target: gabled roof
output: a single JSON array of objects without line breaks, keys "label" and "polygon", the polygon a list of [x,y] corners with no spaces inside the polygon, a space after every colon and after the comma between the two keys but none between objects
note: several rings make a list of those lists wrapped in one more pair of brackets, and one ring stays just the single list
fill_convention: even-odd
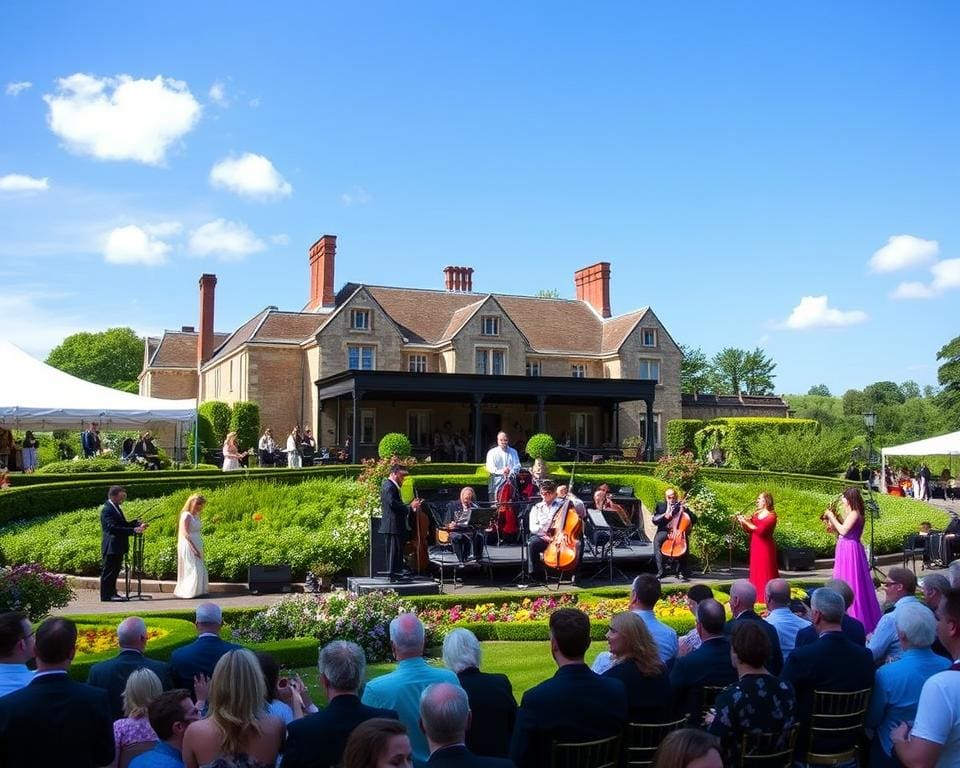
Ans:
[{"label": "gabled roof", "polygon": [[[197,344],[198,332],[166,331],[160,339],[154,337],[147,339],[149,368],[176,368],[195,369],[197,361]],[[214,332],[214,346],[221,344],[228,338],[229,334]]]},{"label": "gabled roof", "polygon": [[310,312],[282,312],[273,307],[267,307],[247,321],[226,339],[225,343],[215,349],[213,356],[202,367],[206,367],[212,363],[229,355],[247,343],[265,343],[298,345],[314,336],[321,326],[328,321],[330,315],[322,315]]},{"label": "gabled roof", "polygon": [[585,301],[502,295],[496,294],[495,298],[528,341],[533,350],[543,352],[555,352],[577,354],[595,354],[601,352],[600,343],[602,320]]},{"label": "gabled roof", "polygon": [[412,289],[371,286],[365,286],[370,294],[401,329],[404,335],[412,343],[436,343],[442,340],[452,317],[459,310],[482,300],[483,296],[473,293],[463,293],[418,289]]},{"label": "gabled roof", "polygon": [[603,326],[601,347],[603,352],[613,353],[619,350],[626,338],[636,327],[647,313],[648,308],[642,308],[621,316],[610,318],[604,322]]}]

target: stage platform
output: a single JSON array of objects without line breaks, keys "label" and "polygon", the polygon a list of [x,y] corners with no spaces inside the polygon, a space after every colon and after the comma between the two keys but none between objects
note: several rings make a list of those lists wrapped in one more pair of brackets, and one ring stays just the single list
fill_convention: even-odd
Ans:
[{"label": "stage platform", "polygon": [[395,583],[391,583],[387,577],[348,577],[347,586],[349,592],[359,595],[390,589],[404,596],[427,595],[434,595],[442,593],[440,583],[432,578],[424,577],[415,577],[409,581]]}]

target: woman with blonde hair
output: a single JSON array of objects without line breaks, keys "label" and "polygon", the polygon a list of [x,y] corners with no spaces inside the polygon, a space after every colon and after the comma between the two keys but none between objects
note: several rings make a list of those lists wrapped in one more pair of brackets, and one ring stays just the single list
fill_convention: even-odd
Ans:
[{"label": "woman with blonde hair", "polygon": [[359,724],[351,733],[344,749],[343,760],[343,768],[412,768],[412,749],[405,725],[398,720],[382,718],[373,718]]},{"label": "woman with blonde hair", "polygon": [[115,747],[115,755],[111,765],[115,768],[119,764],[122,750],[133,745],[157,740],[157,736],[150,724],[147,715],[148,706],[162,693],[162,684],[158,676],[150,669],[142,668],[133,671],[128,678],[122,695],[124,718],[114,721],[113,728]]},{"label": "woman with blonde hair", "polygon": [[208,592],[208,574],[204,560],[204,553],[201,529],[200,514],[206,503],[206,498],[195,492],[187,500],[181,512],[178,527],[177,551],[178,555],[177,582],[174,593],[179,598],[192,598],[204,595]]},{"label": "woman with blonde hair", "polygon": [[185,734],[182,749],[182,757],[187,768],[274,768],[283,745],[285,728],[280,719],[266,713],[264,706],[266,691],[264,678],[259,664],[254,654],[247,649],[234,649],[223,655],[217,663],[210,681],[207,718],[190,724]]},{"label": "woman with blonde hair", "polygon": [[719,743],[715,737],[701,730],[692,728],[684,728],[672,732],[664,738],[654,757],[654,768],[723,768],[724,764],[719,751]]},{"label": "woman with blonde hair", "polygon": [[222,448],[223,458],[222,470],[225,472],[241,470],[240,460],[244,458],[248,455],[247,450],[241,453],[237,445],[237,433],[232,431],[227,434]]},{"label": "woman with blonde hair", "polygon": [[666,667],[660,659],[657,645],[641,617],[631,611],[627,611],[613,615],[607,634],[611,666],[603,672],[603,676],[616,678],[622,681],[628,693],[628,719],[634,723],[657,723],[669,721],[673,713],[672,696]]}]

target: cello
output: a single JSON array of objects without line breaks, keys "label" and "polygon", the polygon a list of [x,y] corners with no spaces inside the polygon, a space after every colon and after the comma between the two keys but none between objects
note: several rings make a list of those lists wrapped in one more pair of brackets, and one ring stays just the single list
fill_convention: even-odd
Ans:
[{"label": "cello", "polygon": [[519,532],[519,528],[516,510],[514,508],[517,499],[516,489],[512,479],[508,479],[503,483],[498,491],[496,500],[498,505],[496,523],[498,534],[504,536],[515,535]]},{"label": "cello", "polygon": [[668,525],[667,539],[661,544],[661,553],[665,556],[672,558],[680,558],[688,552],[687,532],[692,526],[691,517],[687,514],[682,499],[676,502],[677,513],[670,521]]},{"label": "cello", "polygon": [[[405,554],[411,570],[419,574],[428,568],[429,561],[428,548],[429,526],[429,519],[421,501],[421,506],[415,510],[411,508],[409,521],[410,533],[410,538],[406,546]],[[415,500],[420,498],[414,485],[413,490]]]},{"label": "cello", "polygon": [[561,572],[575,571],[579,563],[580,539],[582,532],[582,522],[569,496],[555,515],[550,527],[551,535],[546,549],[543,553],[543,565]]}]

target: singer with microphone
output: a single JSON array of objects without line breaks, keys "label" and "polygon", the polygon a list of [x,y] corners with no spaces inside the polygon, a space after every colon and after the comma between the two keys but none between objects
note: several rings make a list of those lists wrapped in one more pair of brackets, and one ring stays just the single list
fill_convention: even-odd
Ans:
[{"label": "singer with microphone", "polygon": [[111,486],[108,491],[108,499],[101,509],[100,518],[102,533],[101,553],[102,557],[102,569],[100,581],[100,602],[126,601],[126,598],[119,595],[116,590],[116,584],[119,576],[124,555],[129,551],[129,536],[143,533],[148,526],[139,520],[129,521],[124,517],[121,507],[127,496],[125,489],[120,486]]}]

